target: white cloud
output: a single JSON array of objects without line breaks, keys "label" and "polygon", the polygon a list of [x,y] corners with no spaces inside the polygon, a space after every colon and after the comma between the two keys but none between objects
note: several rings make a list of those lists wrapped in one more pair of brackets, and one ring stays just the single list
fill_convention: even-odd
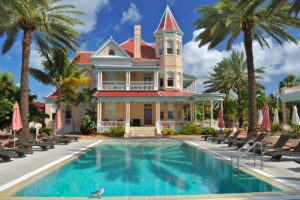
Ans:
[{"label": "white cloud", "polygon": [[37,47],[39,47],[34,43],[32,43],[30,51],[30,53],[29,66],[34,68],[41,69],[42,69],[42,67],[41,63],[43,59],[43,58],[40,53]]},{"label": "white cloud", "polygon": [[[255,67],[266,67],[263,82],[273,82],[272,75],[284,75],[293,74],[299,77],[300,73],[300,46],[292,43],[285,42],[282,47],[269,38],[266,38],[270,46],[270,49],[267,48],[263,49],[259,46],[258,42],[254,41],[253,44],[254,61]],[[197,35],[201,32],[198,30],[193,32],[193,39],[187,43],[183,47],[183,58],[184,70],[188,73],[196,75],[199,77],[198,83],[197,87],[198,91],[203,91],[203,82],[212,70],[213,66],[224,58],[229,56],[231,52],[224,51],[220,51],[215,49],[211,50],[207,50],[208,44],[198,49],[198,43],[194,40],[196,35]],[[234,44],[232,49],[235,50],[244,51],[244,47],[243,43]]]},{"label": "white cloud", "polygon": [[139,22],[142,18],[143,17],[141,13],[140,14],[138,9],[134,3],[130,3],[130,6],[128,10],[123,12],[122,14],[122,18],[120,24],[123,24],[127,22],[134,23]]},{"label": "white cloud", "polygon": [[76,29],[81,33],[87,33],[93,30],[94,29],[97,22],[97,14],[103,9],[107,7],[108,8],[109,8],[110,2],[110,0],[63,0],[63,3],[66,4],[71,4],[77,7],[75,8],[86,13],[86,15],[76,15],[75,17],[79,19],[85,23],[87,25],[83,26],[75,26]]}]

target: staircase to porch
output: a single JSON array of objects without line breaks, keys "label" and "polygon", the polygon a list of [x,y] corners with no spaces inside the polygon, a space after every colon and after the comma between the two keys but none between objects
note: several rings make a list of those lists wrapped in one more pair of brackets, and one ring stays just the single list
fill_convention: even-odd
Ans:
[{"label": "staircase to porch", "polygon": [[156,137],[156,127],[130,127],[130,137]]}]

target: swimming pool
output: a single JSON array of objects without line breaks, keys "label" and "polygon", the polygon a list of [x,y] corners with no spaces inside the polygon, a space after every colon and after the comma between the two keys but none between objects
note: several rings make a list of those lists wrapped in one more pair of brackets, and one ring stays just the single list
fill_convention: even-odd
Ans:
[{"label": "swimming pool", "polygon": [[16,192],[11,196],[24,197],[88,197],[92,191],[98,190],[104,186],[105,191],[102,196],[150,196],[173,195],[189,195],[214,194],[262,192],[281,191],[280,189],[253,176],[242,171],[237,175],[233,173],[230,164],[214,157],[210,154],[204,152],[180,141],[168,140],[161,140],[158,142],[155,140],[130,140],[128,143],[122,140],[104,141],[98,146],[90,150],[68,163],[33,182]]}]

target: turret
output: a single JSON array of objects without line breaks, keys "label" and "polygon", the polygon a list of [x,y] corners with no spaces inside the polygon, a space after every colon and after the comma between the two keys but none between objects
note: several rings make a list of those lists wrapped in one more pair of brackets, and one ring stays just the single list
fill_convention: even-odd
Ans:
[{"label": "turret", "polygon": [[167,6],[158,26],[154,33],[154,37],[156,45],[156,55],[159,59],[160,71],[160,88],[167,90],[173,90],[175,89],[182,90],[183,69],[182,64],[182,39],[183,33],[180,29],[168,5]]}]

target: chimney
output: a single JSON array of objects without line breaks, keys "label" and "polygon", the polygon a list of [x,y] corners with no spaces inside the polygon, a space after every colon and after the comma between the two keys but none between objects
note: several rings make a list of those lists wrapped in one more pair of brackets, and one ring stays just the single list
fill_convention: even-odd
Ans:
[{"label": "chimney", "polygon": [[134,28],[134,58],[141,58],[141,25],[135,25]]}]

